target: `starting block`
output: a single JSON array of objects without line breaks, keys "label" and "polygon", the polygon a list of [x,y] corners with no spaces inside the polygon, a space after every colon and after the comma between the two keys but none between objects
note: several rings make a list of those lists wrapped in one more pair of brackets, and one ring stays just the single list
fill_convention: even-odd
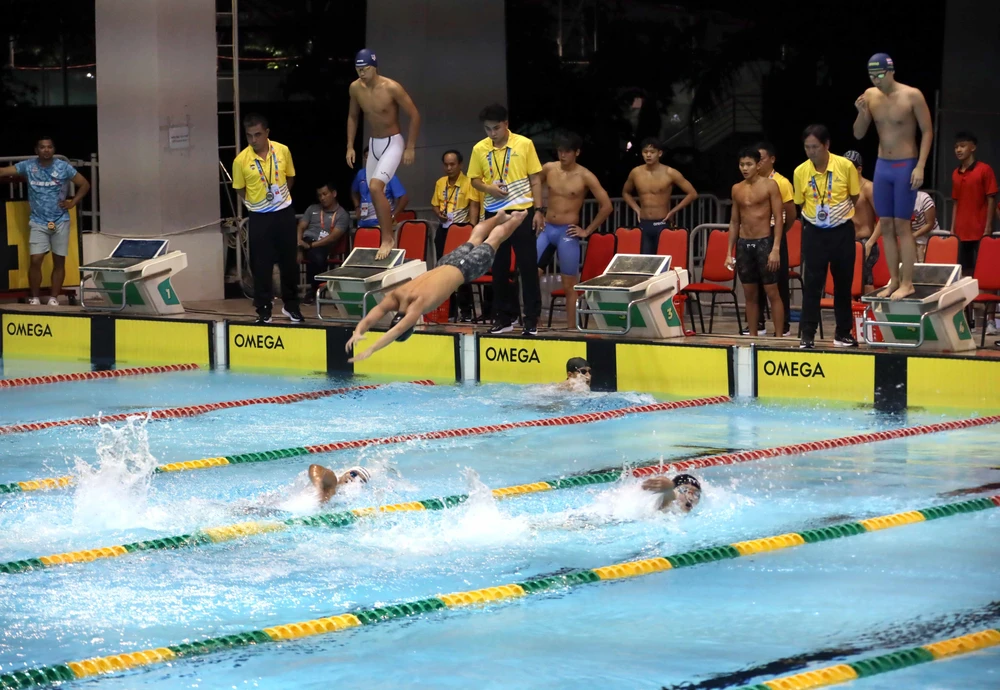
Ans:
[{"label": "starting block", "polygon": [[[169,241],[164,239],[121,239],[109,257],[80,266],[81,278],[79,292],[81,306],[86,310],[101,311],[123,311],[127,308],[132,312],[146,314],[175,314],[184,312],[184,308],[171,283],[171,277],[188,266],[186,254],[180,251],[167,252]],[[88,294],[91,300],[96,296],[103,297],[107,304],[88,303]],[[94,284],[88,286],[88,280]]]},{"label": "starting block", "polygon": [[[314,278],[321,283],[316,292],[317,318],[324,321],[343,323],[357,323],[383,298],[386,292],[426,272],[426,263],[422,261],[405,261],[405,250],[393,249],[385,259],[375,261],[377,249],[369,248],[355,248],[340,267],[318,275]],[[333,314],[324,315],[323,309],[325,305],[333,306]],[[378,325],[388,325],[392,315],[390,314]]]},{"label": "starting block", "polygon": [[866,307],[861,331],[867,344],[873,347],[917,348],[934,352],[955,352],[977,349],[965,315],[965,309],[979,293],[978,281],[970,277],[962,277],[960,265],[940,264],[914,264],[914,294],[896,301],[871,293],[860,298]]},{"label": "starting block", "polygon": [[[671,269],[671,256],[616,254],[603,274],[575,286],[575,290],[583,292],[577,303],[576,327],[580,332],[619,335],[627,334],[643,338],[668,338],[684,336],[684,328],[672,300],[689,282],[687,269]],[[583,316],[592,316],[596,327],[583,327]]]}]

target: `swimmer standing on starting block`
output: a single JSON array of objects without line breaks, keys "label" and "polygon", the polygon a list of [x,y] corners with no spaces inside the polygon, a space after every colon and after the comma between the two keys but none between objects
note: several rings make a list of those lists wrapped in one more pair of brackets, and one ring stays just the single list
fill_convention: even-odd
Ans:
[{"label": "swimmer standing on starting block", "polygon": [[397,339],[404,341],[409,337],[421,316],[434,310],[453,294],[459,287],[480,277],[491,269],[498,246],[510,237],[526,216],[526,211],[521,210],[509,214],[503,211],[475,226],[469,241],[443,257],[435,268],[393,290],[360,321],[345,348],[349,353],[368,330],[389,312],[396,312],[389,330],[378,339],[373,346],[349,359],[350,362],[362,361]]},{"label": "swimmer standing on starting block", "polygon": [[[412,165],[415,155],[415,147],[420,125],[420,115],[410,96],[399,83],[378,74],[378,61],[375,53],[365,48],[357,53],[354,64],[359,78],[349,86],[350,102],[347,124],[347,140],[346,161],[349,167],[354,168],[356,155],[354,147],[359,113],[363,112],[370,126],[369,155],[366,166],[367,183],[380,228],[381,243],[375,258],[379,260],[387,257],[395,244],[392,211],[384,190],[393,178],[401,159],[404,165]],[[399,113],[400,107],[406,112],[410,121],[407,143],[404,149],[404,141],[400,132]]]},{"label": "swimmer standing on starting block", "polygon": [[369,471],[359,466],[355,466],[347,469],[338,477],[334,471],[330,469],[317,464],[311,464],[308,470],[309,479],[318,492],[320,503],[325,504],[337,493],[338,488],[346,484],[358,482],[366,484],[370,481],[371,476]]}]

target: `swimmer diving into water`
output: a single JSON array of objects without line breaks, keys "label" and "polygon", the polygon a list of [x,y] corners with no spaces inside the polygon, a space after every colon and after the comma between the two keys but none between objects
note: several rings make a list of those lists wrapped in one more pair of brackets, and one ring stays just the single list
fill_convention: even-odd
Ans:
[{"label": "swimmer diving into water", "polygon": [[498,246],[511,236],[527,214],[524,210],[508,214],[502,211],[495,216],[476,224],[469,241],[443,257],[435,268],[393,290],[359,322],[345,348],[350,353],[367,331],[389,312],[396,312],[389,329],[367,350],[350,358],[349,363],[364,360],[396,340],[406,341],[421,316],[434,310],[454,293],[459,287],[480,277],[491,269]]},{"label": "swimmer diving into water", "polygon": [[358,482],[365,484],[369,482],[371,476],[368,470],[358,466],[348,468],[338,477],[334,471],[317,464],[311,464],[308,470],[308,475],[319,496],[320,503],[325,505],[337,492],[339,487],[343,485]]}]

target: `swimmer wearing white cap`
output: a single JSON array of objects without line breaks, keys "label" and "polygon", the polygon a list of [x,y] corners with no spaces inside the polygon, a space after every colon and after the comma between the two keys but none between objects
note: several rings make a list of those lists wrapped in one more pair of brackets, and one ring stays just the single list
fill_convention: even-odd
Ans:
[{"label": "swimmer wearing white cap", "polygon": [[643,482],[642,489],[661,494],[658,510],[664,511],[673,506],[685,513],[689,513],[697,506],[700,501],[702,491],[700,483],[696,478],[688,474],[680,474],[672,478],[665,476],[652,477]]},{"label": "swimmer wearing white cap", "polygon": [[315,464],[309,466],[308,474],[313,486],[317,489],[321,504],[327,503],[337,492],[341,485],[357,482],[365,484],[370,481],[371,476],[369,471],[359,466],[355,466],[348,468],[338,477],[334,470]]}]

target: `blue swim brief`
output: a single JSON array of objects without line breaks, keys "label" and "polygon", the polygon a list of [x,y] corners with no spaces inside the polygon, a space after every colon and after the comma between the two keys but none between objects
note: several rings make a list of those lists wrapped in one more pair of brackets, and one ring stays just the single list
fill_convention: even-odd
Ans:
[{"label": "blue swim brief", "polygon": [[914,212],[917,191],[911,189],[911,175],[917,163],[917,158],[894,160],[878,158],[873,179],[873,200],[876,213],[881,218],[910,219]]},{"label": "blue swim brief", "polygon": [[551,245],[555,247],[557,253],[560,275],[579,276],[581,253],[580,239],[566,234],[571,225],[556,225],[546,222],[544,229],[537,238],[536,245],[537,260],[541,262],[546,249]]}]

